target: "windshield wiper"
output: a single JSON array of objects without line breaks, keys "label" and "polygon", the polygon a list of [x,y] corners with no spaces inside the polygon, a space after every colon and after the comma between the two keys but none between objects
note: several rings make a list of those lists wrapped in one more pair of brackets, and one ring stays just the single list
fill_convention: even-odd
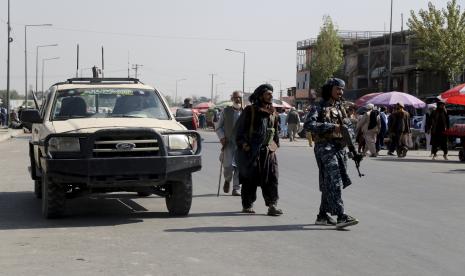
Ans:
[{"label": "windshield wiper", "polygon": [[131,118],[146,118],[144,117],[134,115],[120,114],[113,114],[109,116],[112,117],[116,117]]},{"label": "windshield wiper", "polygon": [[81,118],[85,118],[88,116],[77,116],[75,115],[71,116],[67,115],[69,116],[56,116],[55,115],[54,120],[65,120],[72,119]]}]

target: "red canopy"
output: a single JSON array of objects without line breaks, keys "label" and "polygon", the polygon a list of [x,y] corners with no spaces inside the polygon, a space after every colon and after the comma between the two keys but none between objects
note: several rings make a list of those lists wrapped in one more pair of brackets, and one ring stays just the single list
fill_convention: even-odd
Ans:
[{"label": "red canopy", "polygon": [[442,93],[439,98],[445,102],[451,104],[465,105],[465,83],[461,84]]},{"label": "red canopy", "polygon": [[208,109],[215,106],[212,102],[202,102],[204,103],[200,103],[194,106],[193,108],[198,109]]}]

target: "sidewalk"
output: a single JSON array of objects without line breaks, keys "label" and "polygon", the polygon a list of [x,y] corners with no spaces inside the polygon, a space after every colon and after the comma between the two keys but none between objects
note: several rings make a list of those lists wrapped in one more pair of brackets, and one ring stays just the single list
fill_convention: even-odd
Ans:
[{"label": "sidewalk", "polygon": [[0,128],[0,142],[6,141],[7,140],[11,138],[20,134],[21,133],[23,133],[23,130],[21,129],[10,129]]}]

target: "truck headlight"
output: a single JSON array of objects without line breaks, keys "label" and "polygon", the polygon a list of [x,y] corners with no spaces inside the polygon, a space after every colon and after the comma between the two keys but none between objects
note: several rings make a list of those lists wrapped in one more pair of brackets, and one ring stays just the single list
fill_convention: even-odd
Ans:
[{"label": "truck headlight", "polygon": [[168,140],[167,143],[168,148],[170,151],[173,150],[177,151],[178,150],[186,150],[191,149],[191,145],[188,136],[183,134],[174,134],[172,135],[168,135],[166,140]]},{"label": "truck headlight", "polygon": [[49,153],[60,152],[80,152],[80,145],[79,138],[77,137],[53,137],[48,140],[48,151]]}]

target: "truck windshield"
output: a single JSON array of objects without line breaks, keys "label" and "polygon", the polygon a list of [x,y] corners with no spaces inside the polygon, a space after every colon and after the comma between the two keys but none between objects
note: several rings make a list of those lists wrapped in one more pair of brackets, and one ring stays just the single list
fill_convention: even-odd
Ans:
[{"label": "truck windshield", "polygon": [[81,88],[79,89],[74,89],[58,91],[53,107],[52,120],[65,120],[75,118],[93,118],[116,117],[153,118],[165,120],[170,118],[162,101],[158,95],[154,90],[128,89],[98,88]]}]

